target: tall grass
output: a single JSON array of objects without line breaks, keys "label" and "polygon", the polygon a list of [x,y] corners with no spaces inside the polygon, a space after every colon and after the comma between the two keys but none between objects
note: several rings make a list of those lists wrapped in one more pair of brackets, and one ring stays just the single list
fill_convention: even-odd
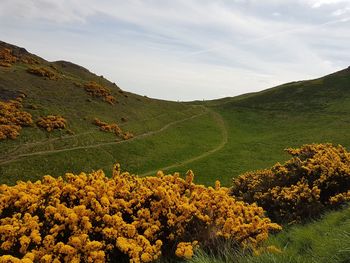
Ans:
[{"label": "tall grass", "polygon": [[222,244],[222,249],[219,255],[214,255],[200,250],[189,263],[222,263],[227,262],[250,263],[268,263],[272,262],[281,263],[344,263],[350,262],[350,207],[345,207],[343,210],[327,213],[319,220],[302,225],[287,226],[283,231],[269,239],[266,245],[273,245],[281,249],[283,253],[277,254],[269,253],[265,253],[259,256],[253,256],[249,253],[240,252],[234,249],[227,244]]}]

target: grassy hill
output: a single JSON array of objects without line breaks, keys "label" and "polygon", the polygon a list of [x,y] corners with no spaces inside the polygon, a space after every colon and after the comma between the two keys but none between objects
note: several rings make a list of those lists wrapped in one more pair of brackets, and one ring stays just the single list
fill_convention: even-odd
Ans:
[{"label": "grassy hill", "polygon": [[[0,141],[0,176],[2,183],[14,183],[17,179],[39,179],[43,174],[61,175],[67,172],[89,171],[102,168],[108,172],[113,163],[117,161],[126,169],[137,174],[144,175],[155,173],[159,168],[168,172],[194,170],[198,183],[211,184],[218,178],[226,185],[230,183],[231,178],[243,172],[266,167],[283,160],[287,157],[283,151],[286,147],[297,146],[305,143],[330,142],[350,147],[350,140],[347,134],[350,127],[350,68],[315,80],[293,82],[260,92],[212,101],[183,103],[156,100],[123,91],[115,84],[77,65],[65,61],[48,62],[17,47],[1,42],[0,48],[10,48],[16,54],[23,54],[39,61],[33,66],[50,68],[58,76],[55,81],[26,72],[32,65],[20,61],[15,63],[10,67],[0,67],[0,93],[3,100],[16,97],[19,93],[25,93],[24,109],[32,114],[34,120],[46,115],[53,114],[62,115],[67,119],[68,127],[75,134],[68,134],[66,130],[56,131],[49,133],[35,126],[23,129],[21,135],[15,140]],[[93,81],[109,89],[117,101],[113,106],[99,98],[91,97],[80,85]],[[92,122],[94,118],[110,123],[118,123],[123,130],[132,132],[135,137],[129,140],[116,139],[114,134],[102,132]]]},{"label": "grassy hill", "polygon": [[202,182],[213,183],[213,175],[221,179],[225,185],[230,183],[231,178],[243,172],[268,167],[279,161],[284,161],[287,157],[283,150],[288,147],[298,146],[308,143],[319,143],[330,142],[350,148],[350,140],[348,133],[350,126],[350,69],[346,69],[315,80],[302,81],[290,83],[260,92],[237,97],[205,102],[204,105],[216,112],[223,118],[228,137],[227,143],[221,150],[207,158],[184,166],[183,170],[190,168],[194,170]]},{"label": "grassy hill", "polygon": [[[68,171],[76,172],[102,168],[109,170],[114,162],[118,161],[131,168],[135,167],[147,170],[155,167],[151,160],[158,160],[160,152],[172,151],[167,158],[172,159],[173,155],[185,149],[203,143],[205,132],[198,139],[192,141],[191,134],[187,131],[192,122],[199,123],[194,130],[211,125],[213,121],[202,107],[173,102],[152,99],[127,92],[102,77],[98,76],[79,66],[66,61],[49,62],[29,53],[24,49],[0,42],[0,50],[10,49],[12,55],[19,58],[31,58],[30,64],[18,59],[9,67],[0,66],[0,100],[4,101],[15,98],[22,93],[26,95],[23,101],[24,110],[32,114],[35,122],[40,116],[53,115],[62,115],[67,121],[68,130],[48,132],[33,125],[22,129],[21,135],[15,140],[0,140],[0,183],[13,183],[17,180],[39,179],[43,174],[61,175]],[[97,97],[92,97],[80,86],[90,81],[93,81],[111,90],[111,94],[117,99],[113,106]],[[118,123],[122,131],[129,131],[134,134],[134,138],[130,140],[120,140],[113,134],[100,131],[98,127],[92,124],[94,117],[108,123]],[[56,73],[57,79],[52,79],[28,73],[28,68],[44,68]],[[215,128],[208,128],[207,135],[214,136]],[[199,150],[205,149],[211,145],[199,145]],[[183,129],[172,129],[178,125],[182,125]],[[169,136],[173,139],[168,140]]]},{"label": "grassy hill", "polygon": [[[184,172],[191,168],[195,173],[197,183],[212,184],[219,178],[223,185],[229,185],[232,178],[243,172],[268,167],[287,158],[282,149],[303,144],[330,142],[350,148],[350,69],[346,69],[318,79],[289,83],[260,92],[212,101],[183,103],[156,100],[124,91],[115,84],[77,65],[65,61],[49,62],[20,48],[0,42],[0,52],[6,49],[16,58],[11,63],[0,66],[0,101],[12,100],[24,93],[23,110],[31,114],[35,123],[41,116],[62,115],[67,121],[67,129],[49,132],[34,125],[22,129],[20,136],[13,140],[9,139],[0,141],[0,183],[14,184],[18,180],[36,180],[47,174],[58,176],[68,172],[92,171],[101,168],[108,173],[114,162],[119,161],[125,170],[141,175],[154,174],[159,168],[168,172],[179,171]],[[258,258],[244,258],[239,262],[325,262],[332,257],[332,262],[348,262],[349,222],[349,209],[327,214],[322,220],[303,226],[295,226],[270,239],[269,243],[285,249],[284,255]],[[108,123],[117,123],[122,130],[134,133],[134,138],[124,140],[111,133],[104,132],[92,122],[96,118]],[[83,87],[91,81],[108,89],[116,101],[112,105],[100,97],[93,97]],[[52,78],[35,75],[27,71],[32,68],[45,68],[54,74]],[[194,259],[194,262],[223,262],[204,255]]]}]

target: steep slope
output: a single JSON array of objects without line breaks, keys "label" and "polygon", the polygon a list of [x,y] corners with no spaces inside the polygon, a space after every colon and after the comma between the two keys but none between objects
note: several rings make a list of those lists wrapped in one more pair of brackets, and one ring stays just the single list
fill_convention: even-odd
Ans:
[{"label": "steep slope", "polygon": [[297,146],[307,143],[319,143],[330,142],[350,147],[350,139],[348,135],[350,128],[350,68],[343,70],[318,79],[290,83],[259,92],[231,98],[224,98],[219,100],[195,103],[204,105],[217,113],[223,118],[228,136],[228,143],[218,151],[206,158],[172,168],[169,171],[193,169],[203,183],[212,184],[217,177],[225,184],[229,184],[232,178],[246,171],[264,168],[272,165],[276,162],[284,160],[287,156],[283,150],[288,147]]},{"label": "steep slope", "polygon": [[[198,181],[205,184],[211,184],[218,178],[227,186],[233,177],[245,171],[268,167],[287,158],[282,149],[307,143],[318,143],[331,142],[350,147],[350,139],[348,135],[350,127],[350,68],[315,80],[293,82],[260,92],[247,94],[236,97],[204,102],[180,103],[156,100],[123,91],[115,84],[77,65],[64,61],[48,62],[21,49],[2,42],[0,46],[3,51],[6,47],[16,59],[9,63],[9,67],[0,66],[0,91],[1,100],[13,99],[24,92],[23,109],[33,115],[34,122],[42,116],[53,115],[60,115],[67,119],[67,129],[50,132],[40,129],[35,125],[23,128],[20,135],[16,140],[0,140],[0,182],[13,184],[16,180],[39,179],[43,174],[61,175],[67,172],[89,171],[101,168],[109,171],[113,163],[119,161],[126,170],[142,175],[153,174],[158,168],[168,172],[194,170]],[[126,141],[112,133],[100,131],[101,127],[92,124],[96,118],[107,124],[117,123],[123,132],[131,132],[135,137]],[[92,82],[108,89],[115,100],[111,105],[105,97],[92,97],[84,85]],[[41,77],[27,72],[31,67],[47,68],[55,73],[53,77]]]},{"label": "steep slope", "polygon": [[[24,49],[0,42],[0,110],[4,110],[2,103],[21,97],[13,105],[23,104],[16,113],[24,111],[32,115],[33,124],[28,127],[24,124],[17,138],[0,140],[0,183],[12,184],[18,180],[37,180],[47,173],[56,176],[69,172],[89,171],[101,168],[108,172],[115,161],[119,161],[127,170],[143,175],[154,174],[158,168],[168,172],[194,170],[198,182],[211,185],[217,178],[225,185],[229,185],[233,177],[246,171],[268,167],[288,157],[283,152],[284,148],[309,143],[330,142],[343,145],[350,150],[350,68],[335,73],[315,80],[293,82],[263,91],[230,98],[204,102],[179,103],[156,100],[123,91],[117,85],[70,62],[49,62],[29,53]],[[295,226],[271,239],[269,243],[286,250],[283,254],[254,257],[253,262],[289,261],[294,262],[327,262],[331,257],[334,262],[348,262],[349,221],[349,208],[330,213],[321,220],[301,227]],[[65,129],[50,132],[35,125],[41,116],[60,115],[67,121]],[[115,131],[112,125],[97,126],[92,123],[117,123],[123,135],[128,131],[134,134],[132,138],[101,131],[102,127]],[[101,95],[92,96],[94,87],[98,89],[102,87]],[[0,128],[6,120],[0,114]],[[211,258],[199,262],[215,262]]]},{"label": "steep slope", "polygon": [[255,93],[241,99],[236,98],[231,101],[231,106],[237,106],[270,110],[293,110],[298,112],[313,111],[317,110],[321,113],[338,112],[339,109],[342,112],[349,109],[350,105],[348,100],[350,95],[350,67],[340,71],[318,79],[305,81],[300,81],[289,83],[266,90],[261,92]]},{"label": "steep slope", "polygon": [[[141,163],[138,159],[153,155],[156,160],[156,152],[160,146],[170,148],[176,152],[179,147],[186,148],[180,144],[189,145],[190,135],[187,131],[187,137],[180,132],[172,134],[173,142],[167,138],[152,141],[155,135],[171,132],[171,128],[190,121],[198,116],[212,122],[209,116],[202,107],[167,101],[163,101],[141,96],[124,91],[101,76],[97,76],[86,69],[72,63],[63,61],[49,62],[39,57],[29,53],[24,49],[0,41],[0,101],[4,102],[22,96],[23,111],[32,114],[33,124],[29,127],[23,127],[19,136],[15,139],[0,140],[0,183],[13,183],[19,179],[36,179],[45,174],[61,175],[69,171],[88,171],[105,167],[109,170],[114,161],[119,161],[129,168],[135,167],[131,163]],[[36,126],[36,122],[41,118],[49,115],[62,116],[66,121],[66,128],[61,130],[56,129],[50,132]],[[121,130],[119,136],[110,132],[104,132],[92,122],[97,119],[108,124],[116,123]],[[130,139],[130,132],[135,137]],[[204,142],[198,141],[198,146]],[[138,141],[142,140],[142,146]]]}]

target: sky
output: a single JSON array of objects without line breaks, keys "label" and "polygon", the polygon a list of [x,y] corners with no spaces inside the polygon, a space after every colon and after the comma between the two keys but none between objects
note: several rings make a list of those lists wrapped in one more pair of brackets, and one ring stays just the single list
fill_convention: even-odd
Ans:
[{"label": "sky", "polygon": [[237,95],[261,90],[292,81],[316,78],[350,66],[350,0],[170,0],[0,0],[0,40],[20,46],[50,61],[65,60],[81,65],[98,75],[102,75],[125,90],[155,98],[179,101],[211,99]]}]

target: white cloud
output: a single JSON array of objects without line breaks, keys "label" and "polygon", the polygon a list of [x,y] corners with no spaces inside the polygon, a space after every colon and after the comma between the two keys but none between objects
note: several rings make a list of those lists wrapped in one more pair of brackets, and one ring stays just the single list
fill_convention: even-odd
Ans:
[{"label": "white cloud", "polygon": [[342,3],[349,3],[349,0],[307,0],[312,6],[313,8],[317,8],[321,7],[325,5],[332,5]]},{"label": "white cloud", "polygon": [[350,12],[350,7],[346,7],[344,8],[335,10],[337,11],[332,12],[332,15],[336,16],[340,16]]},{"label": "white cloud", "polygon": [[87,17],[94,14],[95,12],[88,3],[80,0],[2,0],[0,6],[0,16],[8,16],[10,15],[15,18],[24,19],[31,19],[51,21],[57,23],[84,22]]},{"label": "white cloud", "polygon": [[178,100],[205,99],[236,95],[258,90],[289,81],[320,76],[348,66],[350,35],[349,19],[347,13],[339,10],[347,10],[349,1],[284,0],[248,1],[239,1],[179,0],[175,1],[145,0],[116,1],[108,0],[3,0],[0,4],[0,33],[6,41],[15,43],[51,60],[65,59],[81,64],[119,84],[127,90],[154,97]]}]

